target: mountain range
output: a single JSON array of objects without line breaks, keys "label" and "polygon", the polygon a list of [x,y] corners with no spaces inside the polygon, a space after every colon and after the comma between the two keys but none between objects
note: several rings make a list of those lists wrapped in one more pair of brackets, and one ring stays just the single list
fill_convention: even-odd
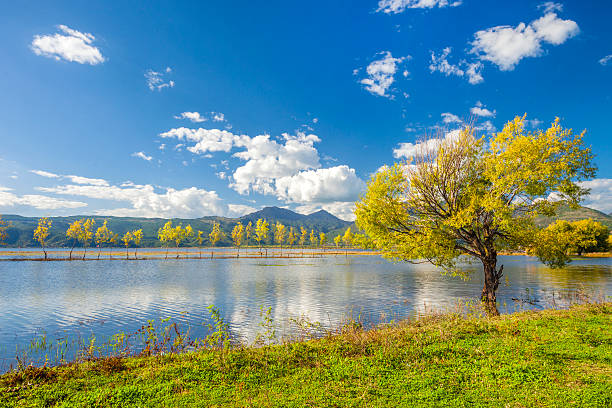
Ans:
[{"label": "mountain range", "polygon": [[[288,227],[294,227],[298,232],[301,227],[317,232],[325,232],[330,243],[336,235],[343,233],[350,226],[355,232],[356,228],[354,223],[343,220],[324,210],[307,215],[300,214],[284,208],[274,207],[266,207],[261,210],[236,218],[210,216],[194,219],[185,219],[175,218],[171,219],[174,225],[180,224],[192,226],[195,231],[201,230],[207,238],[214,222],[219,222],[222,230],[225,235],[218,245],[231,245],[231,231],[238,221],[245,225],[252,221],[253,227],[259,218],[267,219],[271,227],[273,223],[280,222]],[[65,233],[71,223],[81,218],[95,218],[97,228],[107,219],[108,228],[121,235],[129,230],[142,229],[144,235],[141,246],[146,247],[153,247],[160,246],[157,236],[158,230],[169,220],[161,218],[151,218],[100,216],[69,216],[65,217],[49,217],[52,221],[48,243],[50,247],[68,246],[72,244],[66,237]],[[5,244],[11,247],[30,247],[39,246],[33,239],[33,232],[37,225],[39,218],[14,215],[3,215],[3,219],[9,222],[8,237]],[[560,207],[556,217],[538,217],[535,222],[541,226],[545,226],[557,219],[572,221],[589,218],[602,223],[612,229],[612,215],[607,214],[587,207],[581,207],[574,209],[567,207]]]}]

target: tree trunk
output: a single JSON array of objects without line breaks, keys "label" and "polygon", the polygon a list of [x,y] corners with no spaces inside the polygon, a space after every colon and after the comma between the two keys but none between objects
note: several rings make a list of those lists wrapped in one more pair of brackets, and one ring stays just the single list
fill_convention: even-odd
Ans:
[{"label": "tree trunk", "polygon": [[101,249],[101,245],[99,245],[99,250],[97,258],[98,261],[100,259]]},{"label": "tree trunk", "polygon": [[498,288],[500,280],[503,274],[503,264],[498,271],[496,270],[497,256],[495,254],[481,260],[483,264],[484,280],[484,284],[482,292],[481,299],[488,313],[492,315],[499,315],[499,311],[497,310],[496,299],[496,291]]},{"label": "tree trunk", "polygon": [[85,245],[84,250],[84,251],[82,259],[83,261],[85,260],[87,247]]},{"label": "tree trunk", "polygon": [[46,262],[47,259],[47,253],[43,244],[42,248],[44,253],[44,258]]},{"label": "tree trunk", "polygon": [[75,246],[75,243],[73,243],[73,247],[72,245],[69,256],[69,260],[72,260],[72,256],[73,250]]}]

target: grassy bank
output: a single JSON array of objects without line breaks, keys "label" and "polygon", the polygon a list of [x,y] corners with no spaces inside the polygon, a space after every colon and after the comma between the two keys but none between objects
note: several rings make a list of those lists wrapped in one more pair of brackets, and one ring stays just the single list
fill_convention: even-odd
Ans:
[{"label": "grassy bank", "polygon": [[368,331],[348,328],[340,334],[317,340],[268,347],[235,349],[225,352],[208,350],[179,355],[99,360],[57,368],[32,369],[0,376],[0,406],[152,406],[296,406],[508,406],[513,407],[536,406],[612,406],[612,303],[575,306],[568,310],[549,310],[541,312],[525,312],[493,318],[462,317],[455,315],[434,316]]}]

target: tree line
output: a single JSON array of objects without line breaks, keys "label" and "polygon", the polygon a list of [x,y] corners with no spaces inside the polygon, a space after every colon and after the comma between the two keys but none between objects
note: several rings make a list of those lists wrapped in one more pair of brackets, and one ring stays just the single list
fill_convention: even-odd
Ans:
[{"label": "tree line", "polygon": [[[230,234],[233,245],[237,248],[239,257],[241,247],[255,245],[261,254],[267,245],[279,245],[282,254],[283,247],[295,247],[326,248],[328,244],[328,235],[323,232],[317,232],[313,229],[287,227],[279,222],[271,224],[265,219],[259,218],[253,226],[252,221],[245,225],[240,222],[236,223]],[[95,227],[96,221],[92,218],[84,218],[71,223],[65,233],[71,244],[69,257],[72,261],[73,250],[79,244],[83,249],[82,260],[86,257],[87,249],[94,245],[98,248],[97,260],[99,259],[103,248],[125,247],[126,260],[130,258],[128,248],[135,248],[134,257],[138,257],[136,251],[140,245],[143,237],[142,229],[128,230],[121,236],[108,228],[106,219],[100,227]],[[207,243],[209,247],[216,247],[218,243],[226,237],[226,233],[222,230],[220,222],[214,222],[210,233],[205,235],[204,231],[199,230],[195,231],[188,223],[185,227],[180,223],[174,226],[171,220],[165,223],[157,232],[157,239],[166,250],[166,260],[171,246],[175,247],[177,251],[181,245],[196,246],[201,249]],[[349,226],[343,234],[338,234],[333,240],[334,245],[337,249],[350,247],[371,248],[371,242],[365,234],[352,232]],[[52,221],[48,217],[43,217],[38,220],[38,224],[33,233],[33,238],[40,246],[44,253],[44,260],[48,259],[47,247]],[[7,236],[6,231],[8,224],[0,218],[0,244]]]}]

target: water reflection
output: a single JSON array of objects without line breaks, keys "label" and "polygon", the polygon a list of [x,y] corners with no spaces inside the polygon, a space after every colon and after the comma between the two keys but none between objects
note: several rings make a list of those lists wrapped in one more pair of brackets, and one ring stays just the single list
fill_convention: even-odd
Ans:
[{"label": "water reflection", "polygon": [[[458,300],[475,300],[483,287],[478,264],[466,264],[461,267],[474,272],[468,280],[440,275],[439,271],[427,264],[390,263],[377,256],[365,256],[292,259],[235,259],[116,261],[78,262],[0,262],[0,360],[12,362],[16,345],[27,343],[33,336],[44,331],[50,336],[86,337],[93,333],[99,340],[119,332],[133,332],[149,319],[169,318],[192,326],[191,335],[200,337],[206,334],[203,324],[209,316],[206,306],[213,304],[220,308],[225,319],[230,322],[232,334],[244,341],[252,341],[260,329],[260,307],[272,308],[271,316],[279,325],[279,333],[290,334],[288,319],[304,316],[327,327],[337,326],[347,314],[360,315],[367,323],[378,322],[381,314],[395,319],[409,316],[426,308],[442,308],[454,305]],[[581,259],[564,270],[551,270],[530,257],[501,257],[508,283],[500,287],[498,297],[502,312],[515,310],[516,302],[512,300],[525,298],[525,289],[540,302],[526,307],[542,307],[556,292],[584,287],[601,291],[608,296],[612,294],[612,265],[609,259]]]}]

